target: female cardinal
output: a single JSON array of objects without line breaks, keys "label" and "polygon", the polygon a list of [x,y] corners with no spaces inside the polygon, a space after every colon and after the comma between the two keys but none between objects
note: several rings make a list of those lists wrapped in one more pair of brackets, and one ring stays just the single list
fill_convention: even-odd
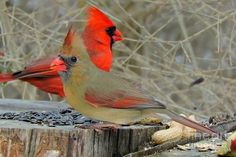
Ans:
[{"label": "female cardinal", "polygon": [[128,124],[150,116],[160,118],[167,117],[182,124],[206,133],[212,134],[216,134],[216,132],[210,129],[175,113],[171,111],[163,104],[149,95],[149,94],[136,87],[133,82],[113,72],[107,73],[95,67],[90,60],[88,55],[83,49],[79,38],[74,30],[72,30],[74,35],[71,39],[71,44],[64,48],[63,52],[67,52],[60,56],[61,60],[65,62],[66,70],[60,73],[63,81],[64,90],[66,99],[69,104],[78,111],[88,117],[118,124]]},{"label": "female cardinal", "polygon": [[[96,66],[102,70],[109,72],[111,67],[112,61],[112,45],[117,41],[122,40],[121,33],[116,27],[112,21],[103,13],[98,9],[94,7],[90,7],[88,10],[88,20],[83,32],[82,31],[82,36],[83,42],[92,61]],[[30,64],[24,68],[24,70],[13,73],[7,74],[0,74],[0,82],[6,82],[11,81],[17,79],[28,82],[33,85],[46,92],[54,94],[58,94],[59,96],[64,97],[63,87],[60,76],[57,71],[65,69],[64,63],[56,57],[59,55],[53,55],[53,56],[40,59]],[[66,37],[64,42],[64,46],[70,44],[71,38],[71,32],[69,31]]]}]

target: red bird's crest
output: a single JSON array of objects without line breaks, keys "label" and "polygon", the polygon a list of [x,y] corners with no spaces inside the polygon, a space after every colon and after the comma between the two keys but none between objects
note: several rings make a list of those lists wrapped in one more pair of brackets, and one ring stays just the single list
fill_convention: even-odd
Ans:
[{"label": "red bird's crest", "polygon": [[89,18],[88,23],[90,25],[95,25],[100,27],[104,27],[105,25],[105,27],[114,26],[114,24],[105,14],[95,7],[90,7],[88,10],[88,20]]}]

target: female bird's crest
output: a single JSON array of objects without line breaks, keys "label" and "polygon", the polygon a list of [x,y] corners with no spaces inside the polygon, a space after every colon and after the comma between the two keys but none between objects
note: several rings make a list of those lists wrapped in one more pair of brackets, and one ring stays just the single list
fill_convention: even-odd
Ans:
[{"label": "female bird's crest", "polygon": [[76,29],[72,26],[71,26],[64,40],[62,53],[63,53],[64,56],[78,56],[80,59],[83,55],[84,57],[84,53],[81,53],[81,50],[84,49],[84,46],[82,42],[77,33]]},{"label": "female bird's crest", "polygon": [[73,41],[77,39],[74,38],[78,37],[76,35],[76,31],[73,27],[72,25],[69,29],[69,31],[68,31],[66,36],[64,40],[63,47],[63,51],[64,49],[63,54],[70,54],[71,53],[69,49],[70,49]]}]

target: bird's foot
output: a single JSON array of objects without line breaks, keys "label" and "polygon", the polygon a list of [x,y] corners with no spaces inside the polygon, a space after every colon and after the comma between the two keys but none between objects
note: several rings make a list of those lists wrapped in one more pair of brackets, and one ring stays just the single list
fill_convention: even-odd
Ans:
[{"label": "bird's foot", "polygon": [[148,125],[153,125],[158,124],[162,125],[163,124],[161,119],[160,118],[152,117],[147,117],[149,118],[145,118],[138,122],[139,124]]},{"label": "bird's foot", "polygon": [[116,132],[118,128],[122,126],[121,125],[112,123],[97,123],[95,124],[85,124],[74,126],[77,128],[90,129],[94,129],[96,132],[101,133],[102,133],[102,129],[110,128],[111,129],[115,132],[115,130]]}]

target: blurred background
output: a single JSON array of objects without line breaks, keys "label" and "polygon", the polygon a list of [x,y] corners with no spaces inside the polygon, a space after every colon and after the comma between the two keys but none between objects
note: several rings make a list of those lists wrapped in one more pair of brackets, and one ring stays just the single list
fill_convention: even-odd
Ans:
[{"label": "blurred background", "polygon": [[[188,111],[203,116],[207,116],[217,113],[224,112],[233,114],[236,109],[236,83],[235,79],[236,75],[235,64],[236,66],[236,2],[233,0],[162,0],[131,0],[127,1],[117,0],[89,0],[85,1],[67,0],[1,0],[0,5],[0,68],[1,72],[13,72],[23,69],[25,65],[40,57],[59,52],[61,46],[69,26],[73,23],[80,32],[86,21],[86,7],[93,5],[99,8],[109,16],[116,24],[119,29],[123,33],[124,41],[115,44],[113,49],[114,59],[113,70],[118,70],[128,77],[141,83],[145,89],[160,100],[165,102],[176,109],[180,108],[182,112]],[[42,92],[29,84],[19,81],[13,81],[5,84],[1,84],[0,92],[1,98],[10,98],[40,100],[55,100],[62,101],[59,97]],[[195,79],[204,78],[204,82],[190,88],[189,86]]]}]

